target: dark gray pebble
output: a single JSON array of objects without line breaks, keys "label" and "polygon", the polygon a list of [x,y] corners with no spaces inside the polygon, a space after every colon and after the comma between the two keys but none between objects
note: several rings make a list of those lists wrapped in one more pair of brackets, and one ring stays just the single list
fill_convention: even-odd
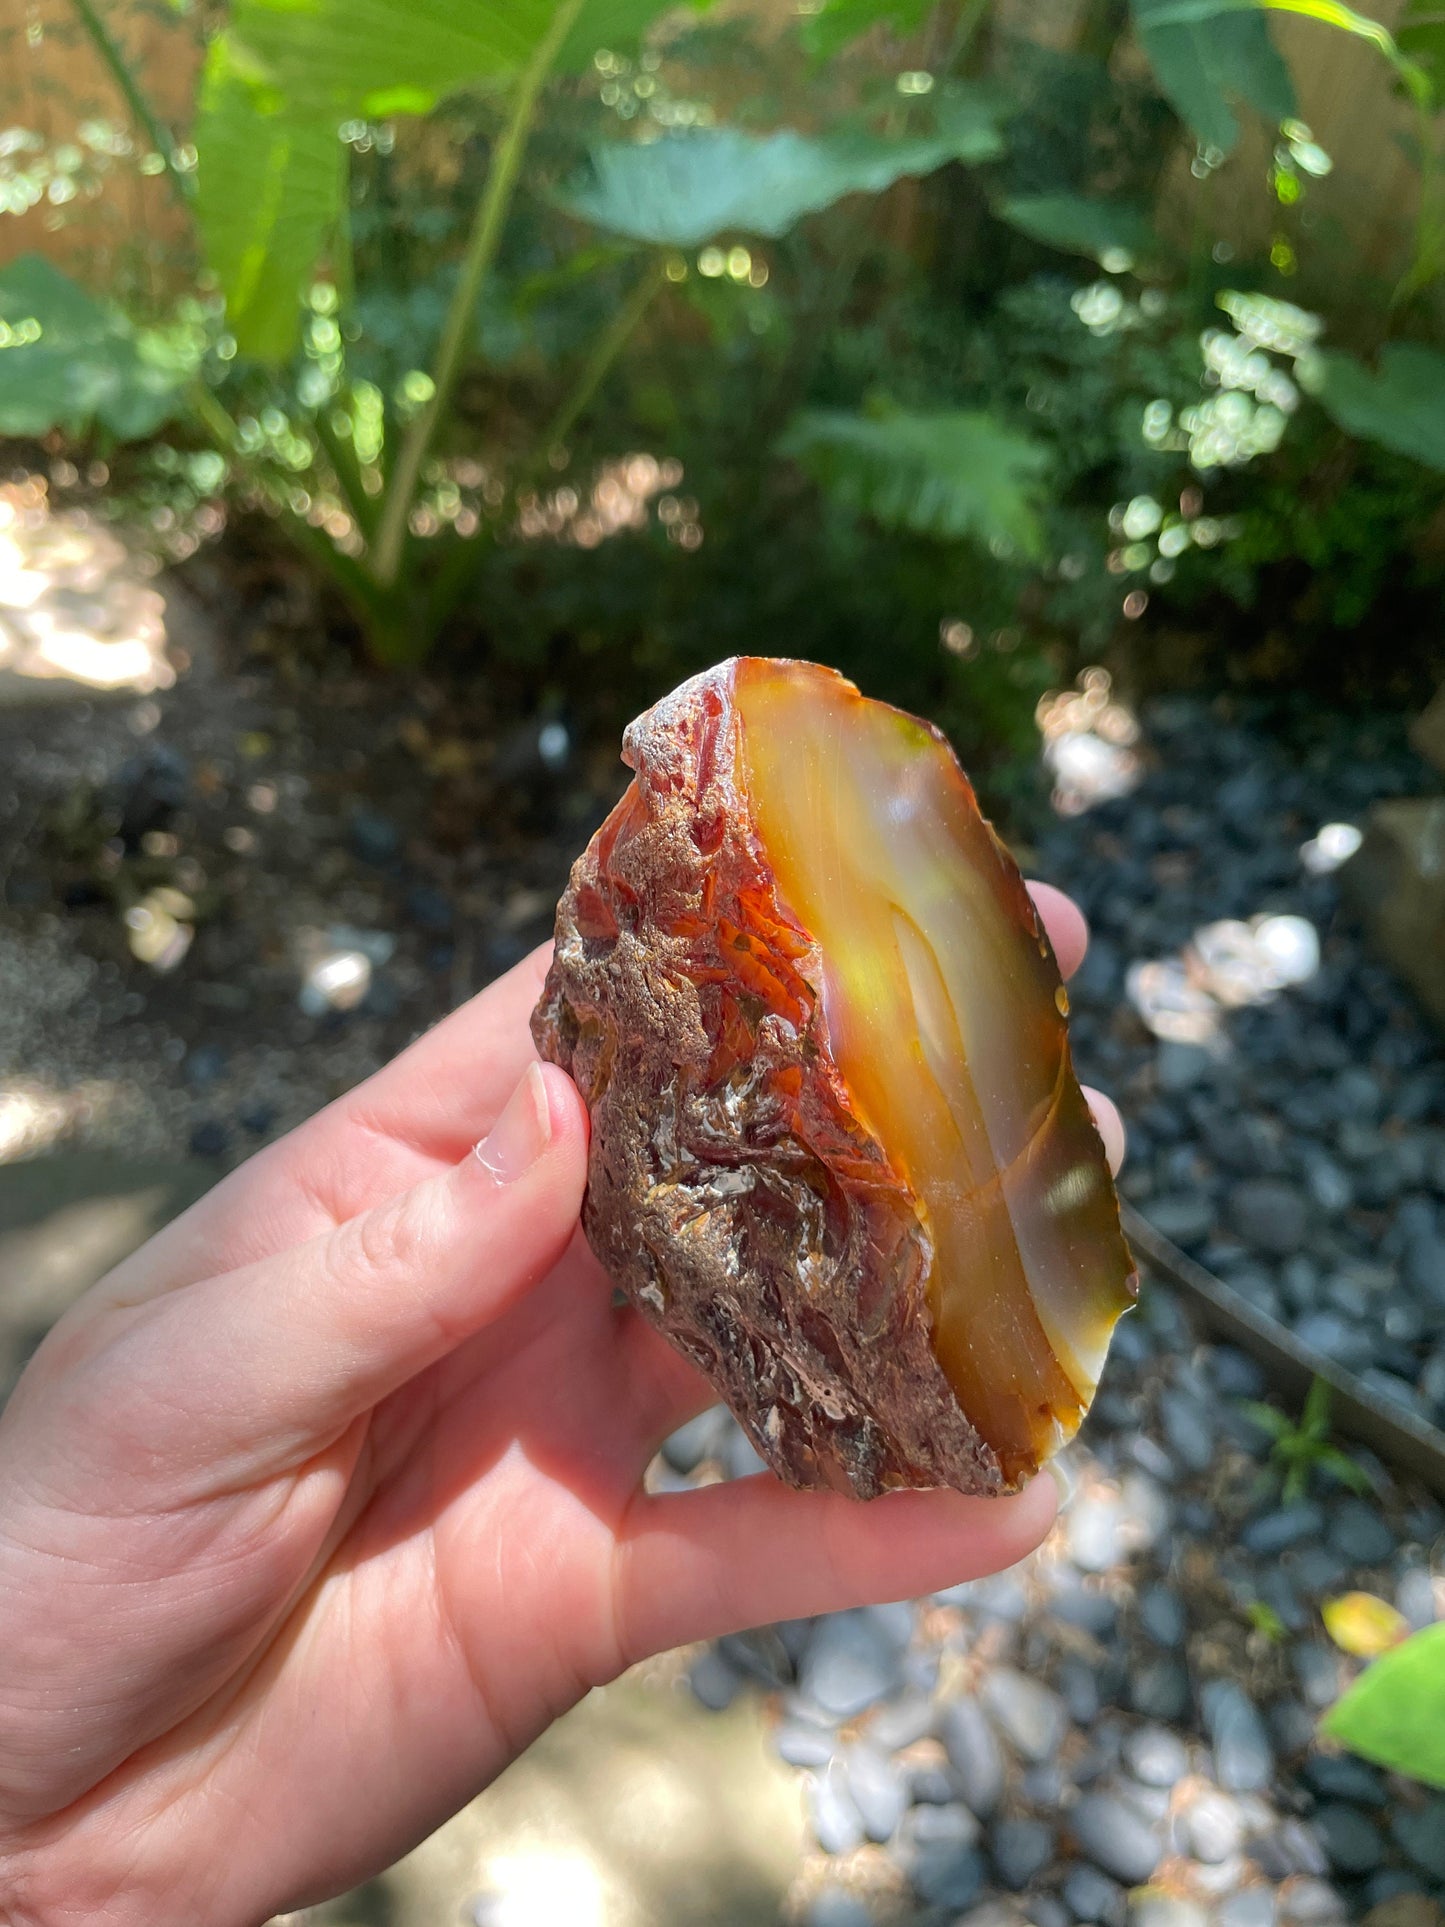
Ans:
[{"label": "dark gray pebble", "polygon": [[1100,1927],[1124,1927],[1127,1905],[1124,1890],[1113,1880],[1091,1866],[1078,1864],[1070,1869],[1063,1883],[1062,1894],[1075,1919],[1082,1923],[1098,1923]]},{"label": "dark gray pebble", "polygon": [[1247,1522],[1239,1534],[1239,1542],[1245,1550],[1262,1557],[1273,1556],[1304,1541],[1318,1537],[1325,1528],[1325,1515],[1322,1507],[1310,1501],[1300,1501],[1262,1514]]},{"label": "dark gray pebble", "polygon": [[1183,1719],[1189,1710],[1191,1698],[1189,1675],[1183,1662],[1173,1657],[1165,1657],[1145,1663],[1128,1677],[1128,1702],[1133,1711],[1153,1721],[1168,1722]]},{"label": "dark gray pebble", "polygon": [[698,1656],[689,1673],[689,1682],[692,1692],[702,1705],[713,1711],[724,1711],[731,1703],[742,1685],[741,1675],[715,1650],[710,1648]]},{"label": "dark gray pebble", "polygon": [[1384,1838],[1375,1822],[1361,1809],[1331,1801],[1321,1806],[1312,1817],[1311,1825],[1331,1865],[1339,1871],[1356,1875],[1372,1872],[1384,1862],[1386,1849]]},{"label": "dark gray pebble", "polygon": [[1188,1751],[1183,1741],[1166,1726],[1150,1725],[1138,1729],[1128,1737],[1124,1749],[1124,1761],[1131,1774],[1144,1786],[1171,1789],[1189,1770]]},{"label": "dark gray pebble", "polygon": [[1273,1751],[1260,1714],[1241,1686],[1234,1681],[1218,1680],[1207,1683],[1200,1696],[1205,1723],[1213,1745],[1216,1781],[1227,1791],[1257,1791],[1268,1785],[1273,1771]]},{"label": "dark gray pebble", "polygon": [[1055,1850],[1055,1837],[1052,1829],[1038,1820],[1027,1818],[997,1820],[989,1832],[989,1847],[998,1879],[1006,1887],[1015,1892],[1020,1891],[1047,1865]]},{"label": "dark gray pebble", "polygon": [[1223,1899],[1217,1907],[1215,1915],[1216,1927],[1275,1927],[1277,1914],[1275,1896],[1268,1886],[1256,1885],[1241,1889]]},{"label": "dark gray pebble", "polygon": [[963,1799],[973,1813],[985,1819],[996,1809],[1004,1787],[1004,1762],[997,1734],[975,1698],[962,1697],[945,1706],[938,1727]]},{"label": "dark gray pebble", "polygon": [[1053,1757],[1070,1722],[1067,1707],[1059,1695],[1043,1683],[1012,1667],[997,1667],[984,1678],[979,1695],[996,1725],[1024,1762],[1037,1763]]},{"label": "dark gray pebble", "polygon": [[1167,1648],[1176,1648],[1183,1644],[1188,1622],[1183,1603],[1177,1594],[1165,1586],[1155,1585],[1146,1589],[1139,1598],[1139,1617],[1141,1629],[1155,1644]]},{"label": "dark gray pebble", "polygon": [[1357,1565],[1376,1565],[1388,1561],[1395,1552],[1395,1539],[1391,1528],[1375,1506],[1360,1498],[1350,1496],[1335,1502],[1331,1509],[1328,1532],[1330,1545],[1342,1559]]},{"label": "dark gray pebble", "polygon": [[1422,1807],[1398,1807],[1391,1817],[1391,1830],[1397,1844],[1415,1866],[1435,1880],[1445,1882],[1445,1798],[1435,1797]]},{"label": "dark gray pebble", "polygon": [[847,1788],[860,1815],[868,1838],[879,1845],[891,1839],[910,1803],[909,1792],[902,1774],[887,1754],[866,1744],[858,1744],[848,1751],[844,1763]]},{"label": "dark gray pebble", "polygon": [[1156,1829],[1118,1798],[1102,1793],[1087,1793],[1067,1815],[1068,1828],[1079,1849],[1102,1870],[1130,1886],[1149,1880],[1162,1856],[1162,1844]]},{"label": "dark gray pebble", "polygon": [[850,1719],[897,1688],[899,1659],[893,1642],[876,1622],[860,1613],[845,1613],[824,1619],[814,1634],[802,1668],[801,1689],[819,1708],[839,1719]]}]

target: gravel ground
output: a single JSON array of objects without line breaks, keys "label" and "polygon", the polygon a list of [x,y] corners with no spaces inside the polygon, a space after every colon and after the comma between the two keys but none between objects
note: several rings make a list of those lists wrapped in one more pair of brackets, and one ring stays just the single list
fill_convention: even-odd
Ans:
[{"label": "gravel ground", "polygon": [[[805,1776],[818,1854],[794,1898],[805,1927],[867,1927],[870,1922],[1053,1927],[1242,1927],[1369,1920],[1373,1927],[1445,1927],[1445,1797],[1317,1743],[1316,1722],[1357,1668],[1325,1636],[1321,1604],[1355,1588],[1385,1597],[1416,1627],[1445,1612],[1445,1512],[1360,1449],[1350,1452],[1362,1492],[1318,1472],[1305,1495],[1287,1502],[1248,1404],[1269,1392],[1258,1366],[1234,1349],[1203,1342],[1163,1283],[1147,1279],[1140,1311],[1119,1327],[1103,1387],[1069,1459],[1078,1488],[1049,1544],[1015,1571],[926,1599],[723,1641],[695,1665],[692,1687],[707,1705],[760,1685],[775,1709],[777,1750]],[[1445,1057],[1407,997],[1360,945],[1327,861],[1352,839],[1318,835],[1324,824],[1357,823],[1373,798],[1431,787],[1396,730],[1319,717],[1290,741],[1199,703],[1157,703],[1127,753],[1136,786],[1048,829],[1031,866],[1077,896],[1096,935],[1072,994],[1080,1071],[1119,1097],[1131,1131],[1125,1190],[1158,1225],[1259,1305],[1412,1411],[1445,1421]],[[656,1475],[667,1481],[736,1475],[755,1465],[745,1440],[721,1410],[671,1440]]]},{"label": "gravel ground", "polygon": [[[1258,1366],[1234,1349],[1200,1342],[1165,1285],[1147,1280],[1139,1313],[1122,1324],[1097,1402],[1068,1458],[1077,1489],[1047,1546],[1013,1571],[913,1602],[774,1627],[711,1647],[692,1669],[693,1692],[714,1707],[751,1688],[769,1695],[777,1752],[805,1776],[817,1853],[797,1886],[794,1917],[808,1927],[943,1926],[1257,1927],[1370,1920],[1373,1927],[1441,1927],[1445,1897],[1445,1797],[1316,1743],[1317,1720],[1357,1669],[1324,1635],[1323,1601],[1358,1588],[1386,1597],[1417,1627],[1445,1612],[1445,1511],[1423,1493],[1408,1494],[1368,1452],[1354,1451],[1367,1497],[1320,1477],[1306,1498],[1286,1504],[1267,1468],[1267,1440],[1243,1408],[1268,1390]],[[757,1463],[732,1418],[719,1408],[669,1440],[653,1480],[664,1486],[749,1472]]]}]

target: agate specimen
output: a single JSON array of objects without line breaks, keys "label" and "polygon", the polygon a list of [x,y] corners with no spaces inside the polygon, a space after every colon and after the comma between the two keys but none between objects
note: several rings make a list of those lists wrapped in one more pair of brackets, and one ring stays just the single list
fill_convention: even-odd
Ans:
[{"label": "agate specimen", "polygon": [[584,1230],[610,1276],[726,1398],[760,1453],[788,1483],[872,1496],[891,1488],[947,1485],[978,1494],[1013,1490],[1075,1431],[1096,1387],[1112,1328],[1137,1291],[1103,1148],[1072,1068],[1061,975],[1015,864],[986,821],[946,740],[925,722],[863,696],[836,672],[801,662],[739,657],[691,680],[629,727],[623,750],[637,776],[578,862],[558,911],[556,955],[532,1025],[540,1051],[575,1077],[593,1119]]}]

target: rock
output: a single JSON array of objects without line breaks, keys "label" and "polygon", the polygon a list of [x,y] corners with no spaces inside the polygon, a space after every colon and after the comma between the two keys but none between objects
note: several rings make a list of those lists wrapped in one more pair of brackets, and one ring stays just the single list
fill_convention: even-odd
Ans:
[{"label": "rock", "polygon": [[1434,1797],[1422,1808],[1398,1806],[1391,1817],[1391,1831],[1397,1844],[1413,1864],[1434,1880],[1445,1882],[1445,1798]]},{"label": "rock", "polygon": [[1235,1681],[1210,1681],[1201,1692],[1201,1706],[1213,1746],[1216,1780],[1224,1790],[1236,1792],[1260,1790],[1269,1783],[1273,1770],[1273,1753],[1266,1730],[1254,1704]]},{"label": "rock", "polygon": [[1065,1777],[1059,1765],[1052,1761],[1027,1768],[1021,1777],[1020,1792],[1023,1799],[1033,1808],[1050,1812],[1056,1811],[1064,1799]]},{"label": "rock", "polygon": [[1243,1241],[1252,1248],[1279,1256],[1286,1256],[1300,1249],[1308,1234],[1309,1208],[1306,1199],[1291,1185],[1279,1179],[1261,1178],[1246,1180],[1231,1187],[1228,1200],[1230,1222]]},{"label": "rock", "polygon": [[976,1849],[935,1842],[922,1845],[914,1853],[909,1871],[913,1886],[920,1899],[933,1905],[953,1909],[967,1908],[976,1899],[985,1883],[987,1868],[983,1855]]},{"label": "rock", "polygon": [[906,1691],[898,1699],[878,1708],[868,1727],[868,1738],[887,1751],[898,1751],[933,1733],[937,1716],[932,1699],[924,1692]]},{"label": "rock", "polygon": [[1210,1927],[1210,1917],[1203,1908],[1191,1900],[1162,1892],[1147,1891],[1130,1897],[1127,1919],[1129,1927]]},{"label": "rock", "polygon": [[1214,1428],[1204,1408],[1194,1400],[1170,1395],[1162,1402],[1161,1418],[1166,1439],[1177,1457],[1192,1471],[1201,1473],[1208,1470],[1215,1456],[1216,1442]]},{"label": "rock", "polygon": [[865,1744],[858,1744],[848,1752],[844,1760],[847,1788],[860,1815],[868,1838],[881,1845],[892,1838],[909,1804],[908,1791],[902,1775],[885,1753]]},{"label": "rock", "polygon": [[1190,1677],[1183,1662],[1171,1656],[1148,1662],[1130,1674],[1128,1684],[1128,1702],[1133,1711],[1151,1720],[1165,1722],[1183,1719],[1190,1708]]},{"label": "rock", "polygon": [[1402,1257],[1400,1272],[1402,1284],[1420,1299],[1433,1306],[1445,1305],[1445,1239],[1433,1233],[1417,1236],[1410,1241]]},{"label": "rock", "polygon": [[1299,1876],[1288,1881],[1281,1887],[1278,1897],[1278,1918],[1291,1927],[1334,1927],[1348,1919],[1348,1906],[1342,1895],[1327,1881],[1319,1877]]},{"label": "rock", "polygon": [[1383,1808],[1388,1801],[1383,1777],[1378,1769],[1354,1755],[1313,1753],[1304,1763],[1303,1776],[1313,1790],[1324,1798],[1348,1802],[1360,1807]]},{"label": "rock", "polygon": [[1182,1830],[1188,1849],[1198,1860],[1214,1865],[1227,1861],[1238,1852],[1242,1844],[1244,1831],[1237,1803],[1226,1795],[1206,1789],[1199,1794],[1184,1812]]},{"label": "rock", "polygon": [[891,1694],[899,1683],[898,1657],[893,1645],[876,1622],[857,1612],[833,1615],[823,1621],[810,1642],[802,1670],[801,1689],[817,1706],[839,1720],[855,1717],[874,1702]]},{"label": "rock", "polygon": [[1445,1025],[1445,797],[1379,801],[1370,808],[1362,847],[1339,873],[1343,889],[1365,921],[1375,945],[1413,989],[1436,1022]]},{"label": "rock", "polygon": [[1207,1239],[1214,1226],[1215,1217],[1213,1205],[1207,1196],[1198,1193],[1178,1192],[1165,1192],[1148,1200],[1144,1206],[1144,1214],[1157,1231],[1176,1244],[1187,1247],[1197,1246]]},{"label": "rock", "polygon": [[1325,1514],[1320,1506],[1308,1501],[1301,1501],[1258,1516],[1247,1523],[1239,1533],[1239,1542],[1246,1551],[1262,1557],[1272,1557],[1301,1542],[1318,1537],[1325,1528]]},{"label": "rock", "polygon": [[1435,1623],[1435,1583],[1428,1567],[1407,1567],[1395,1585],[1395,1604],[1416,1632]]},{"label": "rock", "polygon": [[1061,1664],[1058,1674],[1058,1686],[1074,1724],[1088,1727],[1098,1715],[1101,1699],[1097,1678],[1092,1668],[1082,1660],[1070,1656]]},{"label": "rock", "polygon": [[1131,1887],[1149,1879],[1162,1857],[1162,1844],[1154,1828],[1118,1799],[1106,1794],[1087,1793],[1066,1816],[1066,1823],[1078,1848],[1102,1870]]},{"label": "rock", "polygon": [[1353,1565],[1375,1565],[1384,1563],[1394,1556],[1396,1542],[1392,1530],[1376,1508],[1362,1499],[1351,1496],[1336,1501],[1332,1507],[1328,1530],[1329,1543],[1339,1556]]},{"label": "rock", "polygon": [[1016,1892],[1024,1889],[1053,1857],[1055,1837],[1052,1829],[1038,1820],[1027,1818],[998,1820],[990,1831],[989,1846],[998,1880],[1006,1887]]},{"label": "rock", "polygon": [[668,1464],[679,1473],[691,1473],[706,1459],[716,1456],[720,1450],[728,1416],[724,1407],[713,1407],[687,1422],[665,1440],[661,1450]]},{"label": "rock", "polygon": [[1127,1905],[1124,1891],[1118,1884],[1091,1866],[1081,1864],[1071,1868],[1065,1878],[1062,1889],[1064,1899],[1076,1920],[1083,1923],[1099,1923],[1101,1927],[1124,1927]]},{"label": "rock", "polygon": [[1179,1040],[1163,1040],[1156,1046],[1155,1061],[1156,1082],[1160,1091],[1175,1094],[1192,1088],[1207,1079],[1216,1068],[1218,1061],[1216,1054],[1203,1046]]},{"label": "rock", "polygon": [[1084,1572],[1104,1572],[1116,1565],[1122,1556],[1120,1536],[1121,1509],[1116,1499],[1080,1495],[1075,1498],[1065,1517],[1065,1529],[1070,1556],[1078,1567]]},{"label": "rock", "polygon": [[1276,1927],[1276,1903],[1273,1891],[1265,1885],[1245,1887],[1221,1901],[1215,1912],[1216,1927]]},{"label": "rock", "polygon": [[1139,1600],[1139,1617],[1141,1629],[1155,1644],[1167,1648],[1177,1648],[1183,1644],[1187,1627],[1184,1605],[1176,1593],[1161,1585],[1146,1588]]},{"label": "rock", "polygon": [[875,1916],[865,1900],[860,1896],[835,1887],[824,1889],[811,1900],[803,1916],[804,1927],[875,1927]]},{"label": "rock", "polygon": [[734,1668],[712,1647],[698,1656],[689,1673],[689,1684],[694,1695],[702,1705],[713,1711],[723,1711],[731,1704],[742,1684],[741,1678]]},{"label": "rock", "polygon": [[1031,1897],[1026,1904],[1025,1919],[1035,1927],[1074,1927],[1074,1917],[1071,1911],[1059,1897],[1050,1893],[1042,1893]]},{"label": "rock", "polygon": [[1372,1872],[1385,1860],[1385,1841],[1377,1825],[1360,1809],[1337,1802],[1330,1802],[1321,1806],[1313,1816],[1311,1825],[1332,1866],[1343,1872],[1356,1875]]},{"label": "rock", "polygon": [[993,1813],[1002,1795],[1004,1783],[1004,1762],[997,1735],[976,1698],[962,1697],[945,1706],[938,1728],[963,1797],[970,1811],[983,1820]]},{"label": "rock", "polygon": [[1042,1683],[1013,1668],[997,1667],[985,1677],[979,1693],[992,1719],[1025,1762],[1036,1763],[1053,1757],[1069,1724],[1067,1707],[1060,1696]]},{"label": "rock", "polygon": [[861,1845],[865,1837],[864,1822],[849,1791],[840,1762],[835,1762],[814,1778],[808,1792],[809,1813],[815,1836],[821,1849],[828,1854],[844,1854]]},{"label": "rock", "polygon": [[1189,1770],[1188,1750],[1182,1740],[1166,1726],[1152,1725],[1139,1728],[1129,1736],[1124,1748],[1124,1762],[1137,1781],[1149,1787],[1172,1788]]},{"label": "rock", "polygon": [[831,1730],[796,1721],[783,1721],[774,1732],[773,1743],[781,1758],[797,1768],[824,1768],[831,1760],[836,1749],[836,1739]]}]

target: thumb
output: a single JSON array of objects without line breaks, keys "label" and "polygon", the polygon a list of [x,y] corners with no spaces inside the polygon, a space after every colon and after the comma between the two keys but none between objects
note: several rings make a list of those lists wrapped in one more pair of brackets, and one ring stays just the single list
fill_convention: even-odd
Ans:
[{"label": "thumb", "polygon": [[486,1138],[458,1164],[302,1245],[156,1301],[155,1314],[130,1330],[129,1386],[143,1398],[137,1376],[157,1385],[159,1413],[173,1413],[187,1443],[182,1458],[224,1471],[226,1456],[238,1451],[253,1474],[259,1450],[269,1462],[312,1451],[390,1393],[501,1316],[559,1260],[575,1229],[586,1179],[587,1115],[576,1089],[563,1071],[533,1062]]}]

